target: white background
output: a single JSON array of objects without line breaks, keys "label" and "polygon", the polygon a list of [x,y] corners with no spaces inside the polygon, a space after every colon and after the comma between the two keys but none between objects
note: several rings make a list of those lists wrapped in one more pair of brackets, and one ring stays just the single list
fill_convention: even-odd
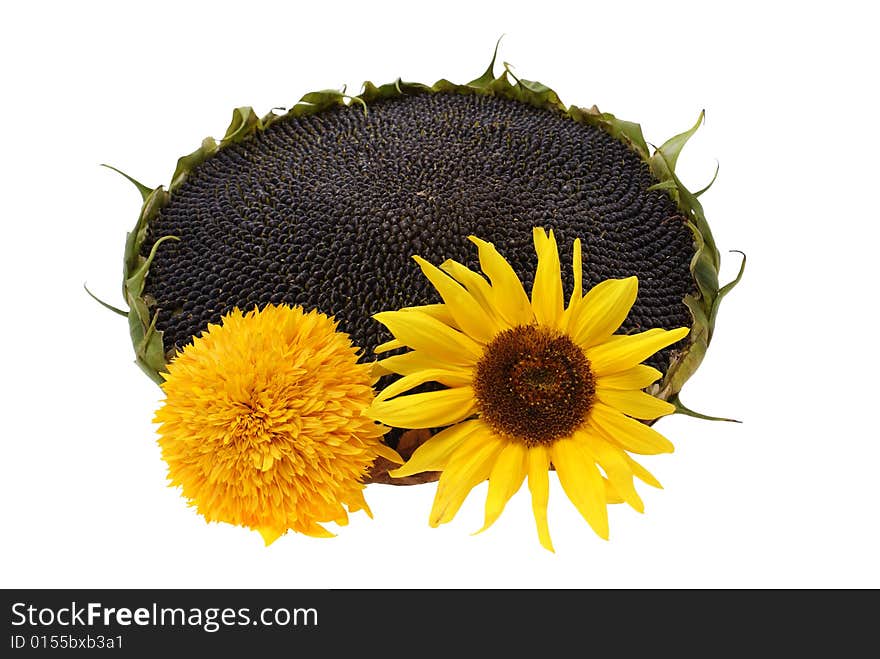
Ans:
[{"label": "white background", "polygon": [[[2,78],[2,228],[0,266],[3,356],[0,473],[0,587],[501,587],[606,588],[879,587],[878,482],[876,272],[878,225],[877,20],[864,3],[738,3],[722,10],[707,2],[349,3],[293,3],[17,3],[4,11],[0,35]],[[642,124],[647,140],[656,144],[690,126],[703,107],[708,119],[680,159],[681,177],[693,190],[704,186],[720,161],[720,178],[702,200],[724,259],[722,280],[735,275],[739,248],[750,256],[743,283],[724,301],[709,354],[682,394],[692,408],[743,419],[741,426],[680,417],[663,419],[656,426],[676,444],[676,453],[643,460],[667,489],[641,488],[647,513],[612,507],[610,542],[595,537],[552,478],[550,522],[556,555],[539,546],[525,487],[494,526],[479,537],[485,486],[476,489],[452,524],[430,530],[427,517],[435,485],[413,487],[369,486],[366,495],[377,517],[358,516],[332,540],[288,534],[267,549],[258,534],[226,525],[206,524],[166,482],[152,419],[161,391],[135,367],[125,321],[89,300],[81,285],[119,306],[124,234],[135,222],[141,201],[134,187],[99,163],[111,163],[150,185],[167,184],[178,156],[193,150],[205,135],[222,136],[235,106],[288,107],[307,91],[345,85],[356,92],[364,80],[467,81],[482,73],[502,32],[501,59],[511,62],[518,75],[550,84],[567,104],[593,105]]]}]

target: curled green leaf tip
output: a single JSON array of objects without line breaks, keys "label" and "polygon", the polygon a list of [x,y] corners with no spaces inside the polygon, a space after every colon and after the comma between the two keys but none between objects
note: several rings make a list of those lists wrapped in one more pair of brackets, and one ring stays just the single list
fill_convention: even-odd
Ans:
[{"label": "curled green leaf tip", "polygon": [[101,163],[100,166],[107,168],[121,175],[134,185],[142,196],[142,201],[145,201],[153,191],[153,189],[141,183],[129,175],[117,168],[111,165],[105,163]]},{"label": "curled green leaf tip", "polygon": [[494,70],[501,41],[506,35],[502,34],[497,41],[494,49],[492,58],[488,67],[482,75],[468,83],[468,86],[484,87],[491,83],[495,79]]},{"label": "curled green leaf tip", "polygon": [[708,415],[697,412],[687,407],[681,402],[678,393],[672,397],[667,401],[675,406],[675,413],[693,417],[705,420],[729,422],[734,423],[742,423],[742,421],[737,419],[713,416]]},{"label": "curled green leaf tip", "polygon": [[693,193],[693,196],[698,198],[704,193],[710,189],[715,182],[718,176],[720,169],[720,163],[716,160],[716,169],[714,174],[712,178],[708,184],[703,188],[698,191]]},{"label": "curled green leaf tip", "polygon": [[94,300],[104,307],[113,312],[124,317],[128,317],[129,312],[120,309],[98,298],[95,294],[91,292],[86,283],[84,281],[83,287],[87,294]]}]

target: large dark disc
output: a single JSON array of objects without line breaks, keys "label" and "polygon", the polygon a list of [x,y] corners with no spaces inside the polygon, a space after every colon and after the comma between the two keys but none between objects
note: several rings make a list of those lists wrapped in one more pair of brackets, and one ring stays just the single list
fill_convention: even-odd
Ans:
[{"label": "large dark disc", "polygon": [[[621,331],[691,326],[694,320],[682,300],[697,289],[689,267],[697,246],[684,216],[664,190],[647,190],[657,182],[637,153],[599,128],[580,123],[558,111],[491,95],[425,92],[370,103],[366,113],[361,105],[340,106],[310,116],[281,118],[243,142],[226,146],[193,170],[150,224],[141,252],[146,257],[156,239],[171,234],[181,240],[160,245],[147,278],[143,297],[156,308],[166,350],[170,355],[235,307],[247,309],[271,303],[299,304],[334,316],[369,359],[375,346],[392,337],[370,315],[380,311],[441,301],[410,256],[417,254],[436,264],[451,257],[479,271],[475,248],[466,238],[471,234],[492,242],[514,267],[529,293],[537,261],[532,240],[532,227],[553,228],[561,247],[565,296],[572,290],[571,247],[576,236],[583,241],[585,289],[607,278],[638,275],[640,294]],[[666,372],[672,349],[666,349],[646,362]]]}]

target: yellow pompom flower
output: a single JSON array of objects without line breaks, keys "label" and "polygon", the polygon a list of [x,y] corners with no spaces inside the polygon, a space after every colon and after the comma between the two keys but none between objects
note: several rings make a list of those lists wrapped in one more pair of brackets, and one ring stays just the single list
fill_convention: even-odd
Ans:
[{"label": "yellow pompom flower", "polygon": [[[483,530],[491,526],[527,477],[540,543],[552,552],[548,523],[549,472],[553,467],[566,494],[599,537],[608,538],[607,503],[624,501],[640,512],[644,506],[634,486],[633,477],[659,488],[659,482],[629,455],[671,452],[674,446],[654,429],[636,419],[651,420],[675,411],[673,405],[642,391],[663,375],[641,361],[686,337],[689,329],[653,329],[630,335],[615,335],[637,297],[637,278],[609,279],[582,294],[581,243],[575,239],[573,249],[574,288],[568,306],[564,304],[559,255],[554,233],[535,228],[533,235],[538,263],[530,300],[515,272],[492,244],[472,236],[485,277],[452,260],[437,267],[416,255],[415,259],[444,302],[374,315],[395,337],[377,350],[407,347],[412,350],[378,361],[382,370],[402,376],[378,394],[368,413],[383,423],[402,428],[436,428],[448,426],[421,445],[405,465],[389,473],[397,478],[427,471],[442,471],[429,519],[431,527],[451,521],[473,487],[489,479]],[[432,381],[447,386],[443,390],[404,394],[416,386]]]},{"label": "yellow pompom flower", "polygon": [[171,360],[162,387],[166,397],[156,415],[162,456],[167,463],[170,486],[181,486],[183,495],[207,521],[219,521],[259,530],[267,545],[289,530],[320,537],[333,536],[321,523],[347,524],[347,513],[363,509],[371,515],[363,496],[364,476],[379,454],[399,464],[403,461],[380,440],[386,429],[364,414],[374,398],[372,366],[358,363],[358,352],[332,319],[316,311],[305,313],[300,307],[270,306],[244,314],[237,309],[223,317],[220,325],[212,325]]}]

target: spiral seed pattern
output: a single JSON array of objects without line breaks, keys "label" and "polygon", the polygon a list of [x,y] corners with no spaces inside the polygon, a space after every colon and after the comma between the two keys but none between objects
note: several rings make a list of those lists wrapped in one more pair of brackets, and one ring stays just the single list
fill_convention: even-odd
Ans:
[{"label": "spiral seed pattern", "polygon": [[[622,331],[691,326],[692,318],[682,299],[696,288],[689,267],[696,245],[684,218],[666,192],[646,190],[655,183],[646,164],[629,148],[600,129],[579,123],[559,112],[500,97],[439,92],[414,94],[371,103],[365,116],[362,106],[340,107],[302,118],[285,117],[242,143],[225,147],[193,171],[149,227],[142,254],[161,236],[174,235],[182,239],[161,244],[146,282],[145,297],[159,312],[157,327],[163,331],[166,350],[180,348],[234,307],[249,309],[272,303],[298,304],[333,315],[366,355],[391,336],[370,315],[385,310],[441,301],[410,256],[416,253],[437,264],[450,257],[479,271],[475,248],[466,238],[470,233],[494,243],[530,289],[536,265],[531,228],[553,228],[561,249],[566,296],[572,287],[570,256],[574,237],[583,242],[585,290],[602,279],[637,275],[640,293]],[[647,362],[663,371],[668,365],[669,351],[660,352]]]}]

